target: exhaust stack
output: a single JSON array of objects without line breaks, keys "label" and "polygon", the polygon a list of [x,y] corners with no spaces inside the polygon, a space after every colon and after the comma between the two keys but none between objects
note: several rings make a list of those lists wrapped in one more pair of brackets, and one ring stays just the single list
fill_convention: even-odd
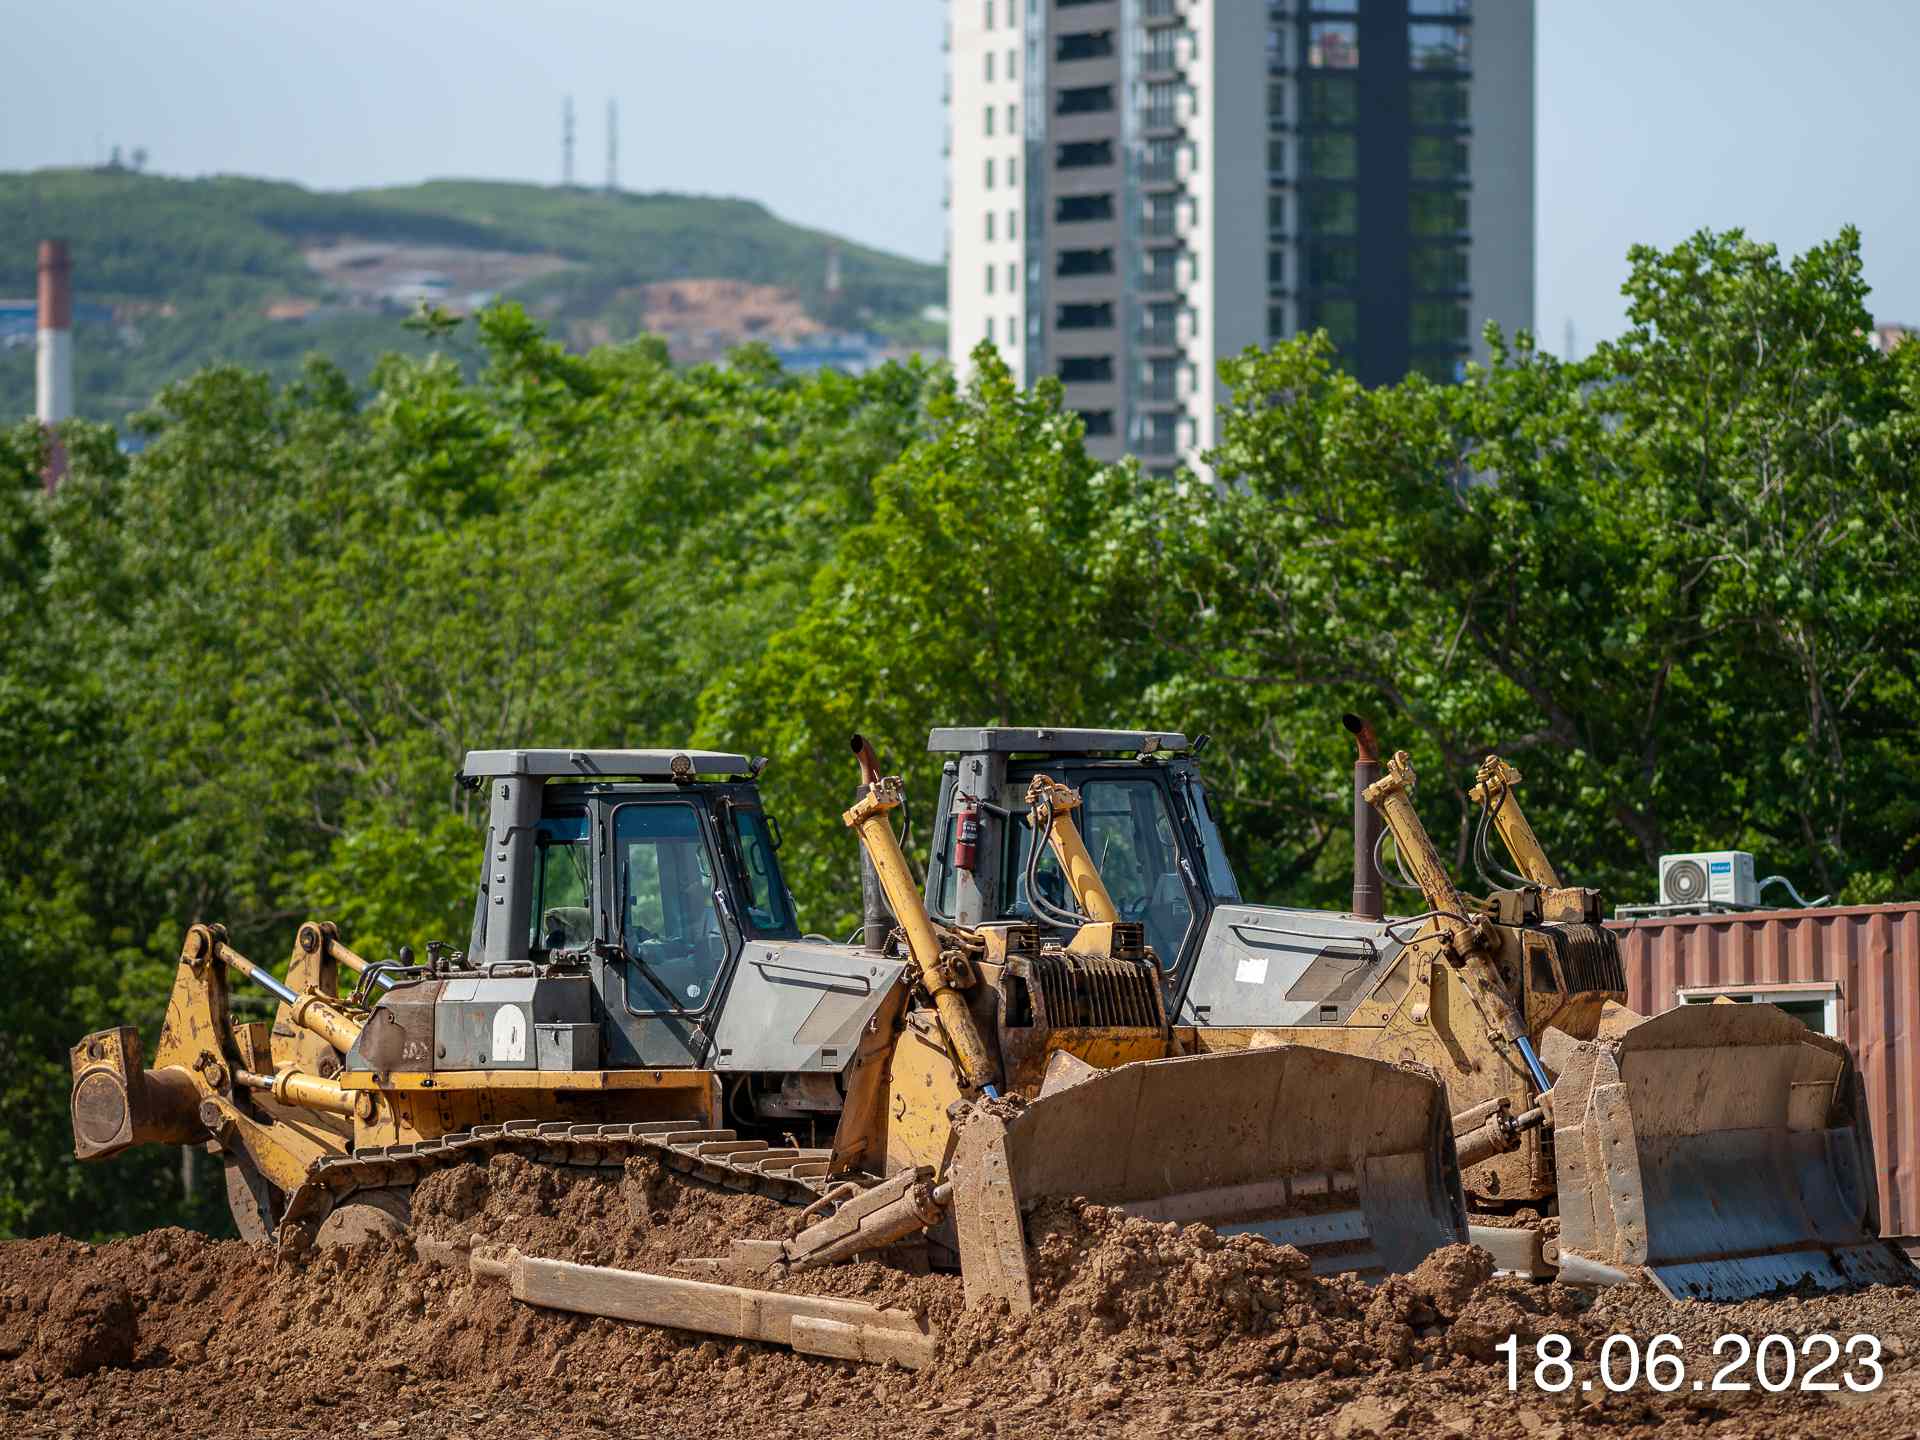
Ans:
[{"label": "exhaust stack", "polygon": [[49,433],[50,454],[44,481],[49,494],[57,488],[68,467],[64,448],[52,428],[73,415],[72,318],[70,263],[65,240],[42,240],[38,253],[38,294],[36,386],[36,416]]},{"label": "exhaust stack", "polygon": [[1353,776],[1354,847],[1351,911],[1362,918],[1377,920],[1384,919],[1383,882],[1374,859],[1382,823],[1379,815],[1365,797],[1367,789],[1382,776],[1376,739],[1370,723],[1355,714],[1347,713],[1341,719],[1357,746]]}]

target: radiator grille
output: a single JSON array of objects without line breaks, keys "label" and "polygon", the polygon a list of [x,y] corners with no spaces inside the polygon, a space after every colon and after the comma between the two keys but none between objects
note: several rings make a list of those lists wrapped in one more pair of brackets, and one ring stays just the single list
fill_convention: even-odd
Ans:
[{"label": "radiator grille", "polygon": [[1157,972],[1145,961],[1129,959],[1088,958],[1055,951],[1028,960],[1028,976],[1039,1003],[1039,1021],[1050,1028],[1107,1027],[1165,1029],[1165,1018]]},{"label": "radiator grille", "polygon": [[1624,995],[1626,984],[1624,967],[1615,935],[1597,924],[1550,924],[1544,928],[1555,937],[1564,976],[1571,992],[1603,992]]}]

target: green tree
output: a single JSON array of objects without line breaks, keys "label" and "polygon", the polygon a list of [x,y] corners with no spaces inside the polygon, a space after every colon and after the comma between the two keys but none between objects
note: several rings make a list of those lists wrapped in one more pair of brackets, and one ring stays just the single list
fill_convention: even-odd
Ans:
[{"label": "green tree", "polygon": [[1345,709],[1372,714],[1388,744],[1413,750],[1427,780],[1429,822],[1466,871],[1473,814],[1465,792],[1478,759],[1496,748],[1519,762],[1537,827],[1575,875],[1629,899],[1648,896],[1654,858],[1666,849],[1737,845],[1823,889],[1871,899],[1910,882],[1917,795],[1910,740],[1899,713],[1914,695],[1913,360],[1869,349],[1856,237],[1850,232],[1790,263],[1738,234],[1701,234],[1669,253],[1635,249],[1627,288],[1633,329],[1573,366],[1490,332],[1493,362],[1453,387],[1413,379],[1369,392],[1335,369],[1324,338],[1301,339],[1223,366],[1234,395],[1213,462],[1227,493],[1158,497],[1117,519],[1125,553],[1150,557],[1160,603],[1142,612],[1135,640],[1164,646],[1178,664],[1154,698],[1221,726],[1254,890],[1332,901],[1344,883]]},{"label": "green tree", "polygon": [[814,575],[806,606],[772,637],[754,664],[720,676],[702,697],[700,731],[711,743],[761,751],[774,758],[768,786],[791,842],[782,864],[809,921],[841,934],[858,918],[858,847],[839,819],[858,782],[847,740],[856,730],[873,738],[885,764],[906,774],[921,817],[930,816],[932,793],[922,756],[927,730],[938,724],[1031,724],[1069,716],[1087,723],[1139,721],[1144,653],[1127,653],[1112,642],[1114,610],[1129,603],[1129,584],[1092,584],[1097,534],[1105,514],[1141,488],[1136,471],[1099,465],[1085,451],[1082,421],[1062,408],[1060,385],[1049,378],[1023,393],[990,345],[979,348],[967,387],[939,391],[928,406],[929,433],[875,476],[873,516],[845,531],[834,554]]}]

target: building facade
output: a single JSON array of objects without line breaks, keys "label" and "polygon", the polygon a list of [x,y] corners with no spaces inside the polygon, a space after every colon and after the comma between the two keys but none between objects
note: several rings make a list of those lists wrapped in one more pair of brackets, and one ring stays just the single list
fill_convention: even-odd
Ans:
[{"label": "building facade", "polygon": [[1450,380],[1477,349],[1486,319],[1510,330],[1533,324],[1533,0],[948,0],[949,349],[957,367],[983,339],[994,343],[1024,383],[1056,374],[1100,456],[1138,455],[1152,469],[1169,469],[1213,444],[1219,358],[1309,329],[1326,328],[1348,369],[1367,384],[1393,383],[1411,371]]}]

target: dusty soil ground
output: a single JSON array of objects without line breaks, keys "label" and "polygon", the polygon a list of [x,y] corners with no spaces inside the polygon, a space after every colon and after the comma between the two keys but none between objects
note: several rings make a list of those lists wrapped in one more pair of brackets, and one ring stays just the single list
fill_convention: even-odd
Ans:
[{"label": "dusty soil ground", "polygon": [[[1124,1218],[1094,1206],[1053,1204],[1032,1219],[1041,1306],[1025,1318],[963,1311],[957,1278],[863,1263],[789,1283],[915,1310],[943,1334],[937,1365],[918,1374],[801,1357],[779,1350],[525,1308],[492,1283],[420,1258],[411,1243],[289,1257],[171,1229],[95,1248],[58,1237],[0,1246],[0,1435],[69,1437],[103,1430],[203,1437],[396,1436],[481,1440],[590,1435],[878,1440],[882,1437],[1225,1436],[1648,1436],[1675,1426],[1683,1436],[1897,1437],[1920,1433],[1920,1294],[1882,1289],[1846,1297],[1791,1297],[1727,1307],[1669,1303],[1650,1290],[1600,1292],[1490,1279],[1485,1252],[1459,1246],[1380,1286],[1312,1277],[1298,1251]],[[505,1156],[433,1176],[415,1198],[419,1234],[517,1245],[528,1253],[662,1270],[678,1256],[722,1253],[728,1234],[775,1234],[788,1211],[757,1197],[715,1195],[637,1160],[621,1171],[557,1173]],[[1717,1335],[1878,1336],[1887,1379],[1872,1395],[1693,1391],[1728,1359],[1710,1353]],[[1607,1393],[1595,1365],[1608,1334],[1682,1339],[1689,1381],[1679,1393]],[[1569,1337],[1576,1382],[1557,1397],[1532,1387],[1533,1342],[1549,1331]],[[1494,1347],[1515,1333],[1524,1360],[1517,1394]]]}]

